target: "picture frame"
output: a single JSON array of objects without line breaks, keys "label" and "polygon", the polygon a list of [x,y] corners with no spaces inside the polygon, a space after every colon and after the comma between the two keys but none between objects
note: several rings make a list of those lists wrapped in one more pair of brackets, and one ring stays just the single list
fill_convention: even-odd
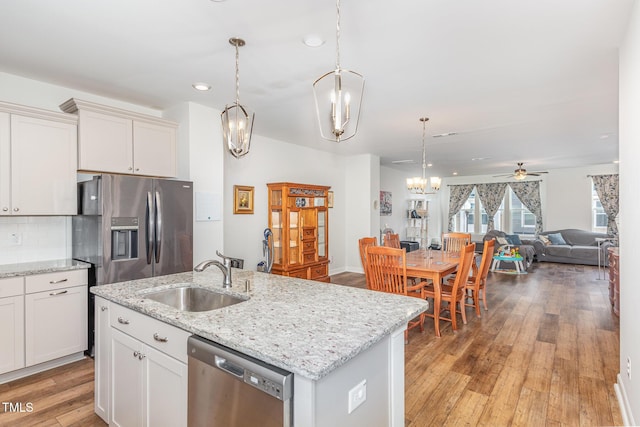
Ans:
[{"label": "picture frame", "polygon": [[334,206],[334,192],[332,191],[328,191],[327,202],[328,209],[329,208],[333,208]]},{"label": "picture frame", "polygon": [[380,216],[392,216],[392,193],[387,191],[380,191]]},{"label": "picture frame", "polygon": [[234,207],[233,214],[254,214],[254,187],[250,186],[234,185]]}]

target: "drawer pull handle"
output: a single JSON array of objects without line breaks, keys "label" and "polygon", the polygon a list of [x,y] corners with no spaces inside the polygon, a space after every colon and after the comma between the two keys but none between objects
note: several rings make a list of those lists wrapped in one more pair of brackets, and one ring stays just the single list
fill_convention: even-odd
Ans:
[{"label": "drawer pull handle", "polygon": [[154,333],[153,337],[156,341],[161,342],[167,342],[168,340],[168,338],[166,337],[160,337],[158,333]]},{"label": "drawer pull handle", "polygon": [[52,284],[56,284],[63,283],[68,281],[69,280],[65,278],[65,279],[51,281],[48,283]]},{"label": "drawer pull handle", "polygon": [[138,351],[134,351],[133,353],[133,357],[135,358],[139,357],[139,353],[140,354]]},{"label": "drawer pull handle", "polygon": [[140,360],[141,360],[146,357],[146,355],[142,353],[139,353],[138,358]]},{"label": "drawer pull handle", "polygon": [[107,306],[101,306],[101,311],[105,311],[109,308]]},{"label": "drawer pull handle", "polygon": [[121,317],[117,317],[119,318],[117,319],[120,324],[128,325],[130,322],[130,321]]},{"label": "drawer pull handle", "polygon": [[55,296],[65,294],[69,291],[67,290],[63,290],[65,291],[53,292],[48,295],[52,296]]}]

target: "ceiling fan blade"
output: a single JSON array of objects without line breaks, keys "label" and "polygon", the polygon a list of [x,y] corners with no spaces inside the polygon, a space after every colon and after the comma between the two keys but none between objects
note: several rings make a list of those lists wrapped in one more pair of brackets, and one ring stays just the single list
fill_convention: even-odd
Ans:
[{"label": "ceiling fan blade", "polygon": [[549,172],[543,171],[537,171],[535,172],[528,172],[527,175],[538,176],[540,176],[542,174],[546,174]]},{"label": "ceiling fan blade", "polygon": [[495,175],[492,177],[511,177],[515,175],[512,173],[509,174]]}]

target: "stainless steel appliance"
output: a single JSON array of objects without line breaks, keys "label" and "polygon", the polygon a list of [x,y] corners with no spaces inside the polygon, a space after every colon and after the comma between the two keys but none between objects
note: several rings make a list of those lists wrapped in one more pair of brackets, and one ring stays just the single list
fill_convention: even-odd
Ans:
[{"label": "stainless steel appliance", "polygon": [[[189,271],[193,268],[192,244],[193,216],[193,188],[192,182],[119,175],[101,174],[78,184],[78,197],[79,215],[72,218],[72,254],[74,259],[91,263],[89,285],[99,285]],[[89,300],[89,349],[93,348],[93,301]]]},{"label": "stainless steel appliance", "polygon": [[293,374],[197,336],[191,336],[188,341],[188,427],[241,427],[250,426],[273,427],[291,426],[293,409]]}]

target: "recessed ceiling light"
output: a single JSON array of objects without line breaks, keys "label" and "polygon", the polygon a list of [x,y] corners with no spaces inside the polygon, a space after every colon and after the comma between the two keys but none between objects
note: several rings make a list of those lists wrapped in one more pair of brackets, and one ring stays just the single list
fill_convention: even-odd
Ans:
[{"label": "recessed ceiling light", "polygon": [[311,34],[307,35],[303,38],[303,42],[306,46],[311,47],[317,47],[321,46],[326,42],[319,35]]},{"label": "recessed ceiling light", "polygon": [[481,161],[489,159],[489,157],[476,157],[471,159],[473,161]]},{"label": "recessed ceiling light", "polygon": [[600,139],[607,139],[609,138],[609,134],[602,134],[600,137]]},{"label": "recessed ceiling light", "polygon": [[404,160],[395,160],[390,163],[395,164],[399,164],[412,163],[416,163],[415,160],[410,159],[406,159]]},{"label": "recessed ceiling light", "polygon": [[227,0],[211,0],[209,1],[216,2],[223,2]]},{"label": "recessed ceiling light", "polygon": [[434,165],[432,163],[428,163],[427,166],[427,167],[431,167]]},{"label": "recessed ceiling light", "polygon": [[197,83],[193,83],[192,86],[195,90],[202,91],[207,91],[211,90],[211,85],[208,84],[203,82],[195,82]]},{"label": "recessed ceiling light", "polygon": [[614,160],[613,163],[615,164],[619,164],[619,160]]},{"label": "recessed ceiling light", "polygon": [[459,175],[458,174],[458,172],[453,172],[452,174],[455,176]]}]

